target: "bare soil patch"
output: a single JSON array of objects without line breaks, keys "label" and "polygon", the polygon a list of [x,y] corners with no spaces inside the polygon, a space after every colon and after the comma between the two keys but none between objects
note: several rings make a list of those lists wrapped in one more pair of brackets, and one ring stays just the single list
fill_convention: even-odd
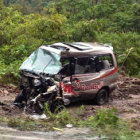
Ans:
[{"label": "bare soil patch", "polygon": [[20,109],[17,107],[13,105],[13,102],[16,96],[18,95],[19,91],[19,90],[16,86],[12,85],[0,85],[0,116],[8,116],[12,117],[21,115],[22,109]]}]

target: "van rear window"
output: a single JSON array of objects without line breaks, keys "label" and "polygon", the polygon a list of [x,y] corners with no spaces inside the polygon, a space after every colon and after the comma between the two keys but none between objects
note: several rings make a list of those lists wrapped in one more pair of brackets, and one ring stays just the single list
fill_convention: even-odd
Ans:
[{"label": "van rear window", "polygon": [[113,67],[114,64],[113,63],[112,55],[110,54],[105,54],[107,55],[103,55],[99,56],[99,62],[101,62],[103,66],[102,70],[103,69],[107,69]]}]

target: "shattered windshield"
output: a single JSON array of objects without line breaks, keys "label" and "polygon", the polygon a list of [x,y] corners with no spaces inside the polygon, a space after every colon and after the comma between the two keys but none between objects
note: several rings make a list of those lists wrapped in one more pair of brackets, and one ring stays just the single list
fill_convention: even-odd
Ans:
[{"label": "shattered windshield", "polygon": [[21,64],[20,70],[24,70],[31,71],[37,73],[43,72],[49,74],[57,74],[61,68],[61,64],[59,60],[60,60],[60,55],[56,54],[57,53],[50,52],[44,49],[38,48],[40,49],[38,49],[32,53],[22,65]]}]

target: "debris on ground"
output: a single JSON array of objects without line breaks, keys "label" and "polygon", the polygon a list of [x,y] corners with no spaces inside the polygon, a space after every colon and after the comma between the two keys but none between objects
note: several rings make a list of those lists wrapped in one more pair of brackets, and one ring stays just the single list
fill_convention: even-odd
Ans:
[{"label": "debris on ground", "polygon": [[72,128],[74,126],[71,124],[67,124],[66,127],[68,128]]},{"label": "debris on ground", "polygon": [[42,119],[47,119],[47,116],[44,114],[40,115],[36,114],[34,116],[33,114],[30,118],[37,120]]}]

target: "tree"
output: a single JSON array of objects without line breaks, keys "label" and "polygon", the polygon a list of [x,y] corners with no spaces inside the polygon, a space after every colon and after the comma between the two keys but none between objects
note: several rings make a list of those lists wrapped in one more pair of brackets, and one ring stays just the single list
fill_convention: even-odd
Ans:
[{"label": "tree", "polygon": [[30,11],[32,11],[30,6],[29,5],[28,1],[26,0],[21,0],[21,6],[22,6],[21,10],[23,14],[28,14],[32,12]]},{"label": "tree", "polygon": [[0,9],[1,11],[4,7],[3,0],[0,0]]}]

